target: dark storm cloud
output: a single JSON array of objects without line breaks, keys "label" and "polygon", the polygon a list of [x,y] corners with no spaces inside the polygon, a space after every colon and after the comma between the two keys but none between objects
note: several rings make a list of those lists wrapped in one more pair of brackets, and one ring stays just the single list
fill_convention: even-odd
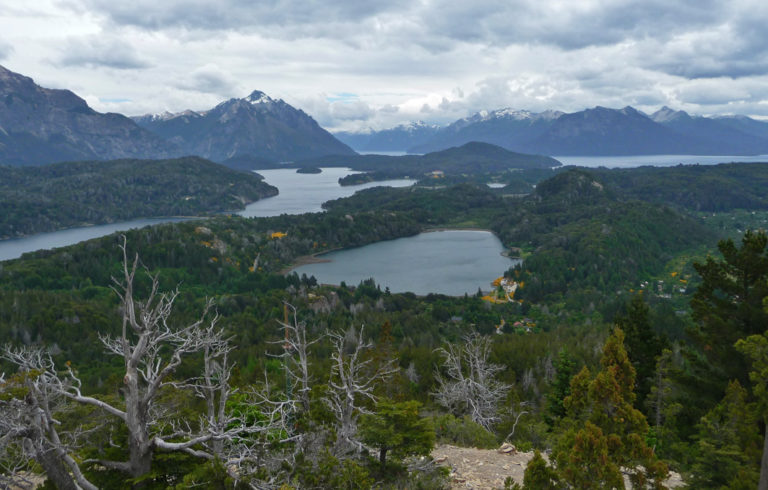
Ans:
[{"label": "dark storm cloud", "polygon": [[320,26],[329,22],[354,22],[386,11],[402,9],[407,1],[373,0],[358,0],[351,2],[344,0],[285,0],[277,2],[244,0],[220,0],[213,2],[206,0],[135,0],[131,2],[115,2],[111,0],[71,0],[68,5],[78,9],[98,13],[105,16],[117,25],[130,25],[152,30],[181,27],[187,29],[218,30],[263,29],[267,31],[275,26],[285,26],[301,25],[307,27]]},{"label": "dark storm cloud", "polygon": [[144,69],[152,66],[139,52],[126,42],[116,39],[109,39],[104,36],[89,36],[87,37],[69,39],[62,48],[57,63],[62,66],[73,66],[104,67],[116,69]]},{"label": "dark storm cloud", "polygon": [[514,43],[551,44],[567,50],[582,48],[588,46],[618,43],[630,39],[641,39],[647,37],[664,38],[678,32],[710,25],[722,18],[722,3],[715,0],[683,0],[675,2],[652,0],[621,1],[612,3],[583,1],[573,2],[560,2],[487,0],[478,2],[457,2],[449,0],[442,0],[432,4],[422,15],[431,21],[424,24],[432,35],[461,41],[503,45]]}]

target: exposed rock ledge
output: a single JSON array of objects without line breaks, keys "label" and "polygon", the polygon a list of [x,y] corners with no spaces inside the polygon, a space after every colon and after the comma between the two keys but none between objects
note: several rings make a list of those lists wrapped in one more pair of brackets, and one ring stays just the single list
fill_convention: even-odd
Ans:
[{"label": "exposed rock ledge", "polygon": [[[488,450],[473,448],[465,448],[448,445],[440,445],[433,450],[432,456],[438,464],[451,468],[451,489],[496,489],[504,487],[504,480],[508,477],[512,477],[514,481],[522,485],[525,469],[528,463],[533,456],[533,452],[519,452],[506,445],[496,450]],[[670,478],[664,483],[669,489],[684,486],[679,474],[670,471]],[[627,480],[627,489],[631,487]]]}]

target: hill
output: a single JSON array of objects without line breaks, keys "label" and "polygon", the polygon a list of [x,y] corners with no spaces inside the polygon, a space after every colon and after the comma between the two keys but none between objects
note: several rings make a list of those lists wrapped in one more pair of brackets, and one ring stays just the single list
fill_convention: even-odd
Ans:
[{"label": "hill", "polygon": [[443,172],[435,175],[475,175],[507,171],[513,169],[547,169],[560,166],[560,162],[548,156],[517,153],[488,143],[471,142],[461,146],[422,155],[387,156],[377,155],[332,156],[309,160],[302,163],[317,166],[345,166],[357,170],[370,172],[371,175],[359,175],[354,181],[365,178],[371,180],[408,176],[419,177],[432,172]]},{"label": "hill", "polygon": [[768,163],[729,163],[716,165],[683,165],[672,167],[644,167],[628,169],[592,169],[588,171],[607,185],[634,199],[672,205],[692,211],[702,211],[717,212],[738,209],[768,209],[768,198],[764,190],[768,187]]},{"label": "hill", "polygon": [[196,156],[169,160],[125,160],[58,163],[39,167],[0,167],[0,238],[8,238],[76,226],[114,222],[142,217],[199,215],[241,209],[249,202],[277,194],[277,189],[265,183],[255,174],[235,171]]},{"label": "hill", "polygon": [[57,90],[40,87],[31,79],[0,66],[0,165],[26,166],[73,160],[102,160],[122,158],[162,158],[177,155],[178,149],[161,138],[141,128],[128,118],[119,114],[102,114],[91,109],[84,100],[68,90]]}]

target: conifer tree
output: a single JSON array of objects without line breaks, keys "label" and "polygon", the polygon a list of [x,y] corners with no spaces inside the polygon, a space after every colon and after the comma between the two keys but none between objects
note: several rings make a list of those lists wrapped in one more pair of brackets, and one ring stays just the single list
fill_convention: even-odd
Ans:
[{"label": "conifer tree", "polygon": [[624,347],[624,332],[617,327],[606,340],[601,361],[601,370],[592,378],[586,367],[574,377],[571,384],[571,395],[565,399],[566,416],[562,422],[563,435],[553,454],[557,470],[567,483],[577,488],[624,488],[620,469],[627,471],[634,488],[663,488],[662,483],[668,472],[666,465],[658,460],[645,441],[648,430],[648,424],[643,414],[633,406],[635,399],[634,389],[635,371]]}]

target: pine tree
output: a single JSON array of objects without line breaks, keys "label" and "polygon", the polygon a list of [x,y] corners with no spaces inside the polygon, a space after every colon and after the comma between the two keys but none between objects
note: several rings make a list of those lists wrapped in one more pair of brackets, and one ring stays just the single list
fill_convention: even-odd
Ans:
[{"label": "pine tree", "polygon": [[751,360],[752,368],[749,374],[757,404],[758,413],[762,415],[762,421],[764,428],[764,436],[758,490],[768,490],[768,329],[764,334],[751,336],[744,340],[740,340],[736,346],[739,351],[743,353]]},{"label": "pine tree", "polygon": [[768,294],[768,235],[764,232],[747,231],[743,237],[741,247],[737,247],[732,240],[721,241],[718,246],[724,260],[708,257],[705,263],[693,264],[703,280],[691,301],[694,318],[698,325],[694,335],[720,382],[721,391],[730,379],[737,379],[743,384],[747,383],[749,370],[747,360],[734,346],[737,341],[748,336],[761,334],[768,324],[768,314],[763,308],[763,300]]},{"label": "pine tree", "polygon": [[375,414],[364,415],[361,420],[360,433],[361,439],[364,443],[379,449],[379,460],[382,466],[386,466],[386,457],[390,451],[397,457],[401,459],[410,455],[428,455],[434,446],[435,438],[435,432],[430,419],[419,417],[419,411],[420,403],[412,400],[398,403],[382,400],[377,405],[377,409]]},{"label": "pine tree", "polygon": [[652,380],[656,365],[656,360],[667,342],[654,332],[649,319],[649,308],[643,299],[642,295],[636,295],[627,306],[627,316],[618,317],[615,324],[625,332],[625,344],[628,355],[636,372],[636,382],[635,393],[637,397],[635,406],[642,409],[645,405],[645,400],[651,389]]},{"label": "pine tree", "polygon": [[635,399],[634,389],[635,371],[624,347],[624,332],[617,327],[606,340],[601,361],[601,369],[592,379],[586,367],[571,381],[571,395],[565,398],[566,416],[563,420],[563,435],[553,454],[559,472],[567,483],[577,488],[625,488],[619,469],[624,468],[627,472],[634,488],[662,488],[662,483],[668,473],[666,465],[658,460],[645,441],[648,430],[648,424],[643,414],[633,406]]},{"label": "pine tree", "polygon": [[561,349],[558,355],[558,359],[555,365],[556,374],[554,382],[547,397],[547,403],[545,416],[545,420],[550,426],[554,426],[557,421],[565,415],[564,399],[570,395],[570,380],[573,375],[574,367],[573,361],[565,349]]}]

